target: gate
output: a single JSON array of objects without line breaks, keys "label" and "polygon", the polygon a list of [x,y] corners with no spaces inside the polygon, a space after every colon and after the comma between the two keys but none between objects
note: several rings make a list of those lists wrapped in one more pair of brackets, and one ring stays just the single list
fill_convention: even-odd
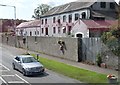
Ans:
[{"label": "gate", "polygon": [[98,53],[101,53],[102,44],[100,38],[98,37],[96,38],[78,38],[78,60],[79,62],[83,61],[87,61],[92,63],[96,63],[96,57]]},{"label": "gate", "polygon": [[79,37],[78,40],[78,62],[81,62],[83,60],[82,57],[82,38]]}]

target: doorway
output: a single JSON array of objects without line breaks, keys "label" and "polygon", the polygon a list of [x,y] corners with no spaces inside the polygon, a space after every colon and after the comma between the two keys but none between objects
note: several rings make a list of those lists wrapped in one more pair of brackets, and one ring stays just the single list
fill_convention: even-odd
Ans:
[{"label": "doorway", "polygon": [[45,31],[45,35],[48,35],[48,28],[46,28]]}]

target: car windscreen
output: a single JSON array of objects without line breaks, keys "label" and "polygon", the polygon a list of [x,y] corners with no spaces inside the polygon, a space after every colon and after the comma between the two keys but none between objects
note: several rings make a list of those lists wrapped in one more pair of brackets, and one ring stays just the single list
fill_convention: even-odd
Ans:
[{"label": "car windscreen", "polygon": [[37,60],[33,57],[24,57],[26,58],[22,58],[22,62],[25,63],[37,62]]}]

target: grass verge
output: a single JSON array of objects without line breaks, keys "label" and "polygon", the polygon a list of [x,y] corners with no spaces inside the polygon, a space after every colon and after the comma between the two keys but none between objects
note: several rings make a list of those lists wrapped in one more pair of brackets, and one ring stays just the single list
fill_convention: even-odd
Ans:
[{"label": "grass verge", "polygon": [[[46,59],[48,58],[39,57],[39,60],[45,67],[46,68],[48,69],[64,75],[69,77],[72,78],[76,79],[82,82],[89,83],[107,83],[107,79],[106,76],[108,75],[98,73],[83,69],[68,65],[54,60]],[[36,55],[32,54],[33,55],[36,59]]]}]

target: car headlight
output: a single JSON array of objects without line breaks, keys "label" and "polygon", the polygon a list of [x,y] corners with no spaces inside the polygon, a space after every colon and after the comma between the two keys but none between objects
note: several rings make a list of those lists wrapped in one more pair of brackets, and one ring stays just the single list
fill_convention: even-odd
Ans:
[{"label": "car headlight", "polygon": [[32,69],[28,68],[25,68],[25,70],[30,71]]}]

